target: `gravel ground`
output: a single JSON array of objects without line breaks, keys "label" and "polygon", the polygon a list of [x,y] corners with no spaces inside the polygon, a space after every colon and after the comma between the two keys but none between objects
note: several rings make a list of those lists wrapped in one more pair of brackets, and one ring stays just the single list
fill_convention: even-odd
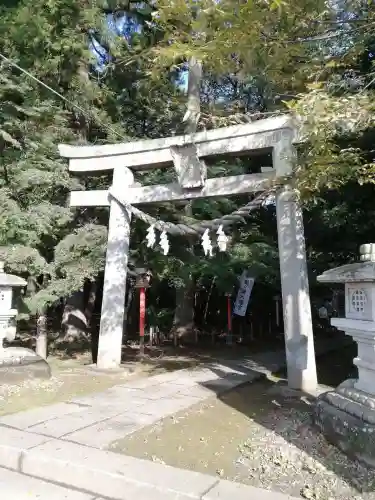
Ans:
[{"label": "gravel ground", "polygon": [[295,392],[274,388],[265,393],[275,397],[274,404],[277,408],[273,411],[268,411],[260,420],[253,423],[251,436],[239,448],[239,456],[236,462],[240,478],[244,473],[248,474],[252,484],[273,490],[276,484],[278,490],[295,494],[299,493],[302,498],[323,500],[334,499],[347,500],[352,499],[375,500],[375,471],[370,471],[358,463],[350,460],[336,448],[328,444],[322,435],[312,427],[309,401],[300,399]]},{"label": "gravel ground", "polygon": [[308,499],[323,500],[375,500],[375,474],[359,464],[350,460],[315,431],[311,424],[310,401],[298,393],[286,389],[285,384],[271,380],[264,380],[238,389],[224,395],[219,399],[213,398],[122,440],[112,444],[111,450],[175,466],[213,474],[232,480]]}]

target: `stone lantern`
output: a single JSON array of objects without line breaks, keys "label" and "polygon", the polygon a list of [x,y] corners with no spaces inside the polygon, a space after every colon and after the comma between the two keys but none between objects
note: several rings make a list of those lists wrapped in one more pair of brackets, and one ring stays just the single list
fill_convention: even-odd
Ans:
[{"label": "stone lantern", "polygon": [[375,244],[365,244],[360,247],[360,262],[342,266],[325,272],[317,280],[322,283],[336,283],[345,285],[345,318],[331,318],[331,324],[346,334],[351,336],[358,346],[358,353],[353,363],[358,367],[358,379],[349,379],[340,384],[335,390],[322,394],[317,400],[314,410],[314,418],[315,422],[329,440],[338,446],[345,452],[373,467],[375,466]]},{"label": "stone lantern", "polygon": [[18,287],[23,287],[27,284],[25,280],[17,276],[5,273],[4,270],[4,263],[0,261],[0,383],[9,382],[17,382],[32,377],[37,377],[48,378],[51,374],[50,368],[47,362],[38,356],[33,350],[20,347],[8,347],[4,348],[4,339],[11,341],[15,339],[16,333],[16,322],[15,320],[18,310],[12,307],[13,290]]},{"label": "stone lantern", "polygon": [[4,339],[11,341],[15,339],[16,332],[15,319],[18,311],[12,307],[13,289],[17,287],[23,287],[27,284],[25,280],[17,276],[4,273],[4,263],[0,261],[0,360],[5,357],[5,350],[3,346]]},{"label": "stone lantern", "polygon": [[149,288],[151,283],[152,275],[151,271],[145,268],[137,268],[135,269],[136,275],[135,284],[135,288],[139,289],[144,288]]}]

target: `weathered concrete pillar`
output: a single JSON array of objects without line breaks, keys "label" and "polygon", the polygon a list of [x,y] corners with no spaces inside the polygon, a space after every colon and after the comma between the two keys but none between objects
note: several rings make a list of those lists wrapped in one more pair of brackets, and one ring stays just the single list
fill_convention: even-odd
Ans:
[{"label": "weathered concrete pillar", "polygon": [[[98,368],[109,369],[118,367],[121,362],[121,356],[124,318],[125,312],[124,303],[125,305],[126,284],[128,261],[130,232],[131,212],[124,207],[112,197],[111,201],[106,259],[101,316],[97,363]],[[122,167],[115,167],[113,177],[113,185],[124,190],[134,182],[133,174],[129,169]]]},{"label": "weathered concrete pillar", "polygon": [[[277,224],[284,320],[284,329],[288,378],[288,384],[291,388],[306,391],[314,391],[317,386],[317,377],[310,302],[302,211],[298,199],[298,194],[289,185],[276,195]],[[273,163],[278,176],[289,175],[292,171],[294,152],[292,142],[292,134],[283,133],[282,138],[275,146],[273,152]]]}]

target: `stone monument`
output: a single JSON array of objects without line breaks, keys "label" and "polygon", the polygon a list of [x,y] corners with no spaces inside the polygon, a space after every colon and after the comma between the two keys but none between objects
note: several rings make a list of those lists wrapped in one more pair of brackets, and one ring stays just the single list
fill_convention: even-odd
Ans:
[{"label": "stone monument", "polygon": [[375,244],[365,244],[360,247],[360,262],[342,266],[325,272],[317,280],[322,283],[341,283],[345,285],[345,318],[331,318],[331,324],[348,335],[352,336],[358,347],[358,353],[353,363],[358,367],[358,379],[349,379],[343,382],[333,391],[326,392],[319,397],[314,408],[314,421],[329,441],[338,446],[343,452],[375,468]]},{"label": "stone monument", "polygon": [[47,362],[30,349],[19,347],[4,347],[4,340],[11,342],[15,340],[16,332],[16,321],[17,309],[12,307],[13,291],[14,288],[26,286],[26,281],[19,277],[4,272],[4,263],[0,261],[0,383],[7,383],[16,382],[27,378],[34,377],[49,378],[51,375],[50,368]]}]

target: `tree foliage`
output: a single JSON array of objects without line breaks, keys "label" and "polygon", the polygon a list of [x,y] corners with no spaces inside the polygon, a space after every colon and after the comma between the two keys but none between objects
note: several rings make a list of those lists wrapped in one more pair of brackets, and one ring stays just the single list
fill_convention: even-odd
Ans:
[{"label": "tree foliage", "polygon": [[[33,3],[22,1],[2,7],[0,25],[1,36],[0,51],[7,59],[2,59],[0,121],[1,138],[0,183],[0,204],[1,208],[0,241],[8,268],[15,272],[34,276],[39,282],[39,292],[28,301],[30,312],[34,313],[80,286],[86,277],[91,277],[90,269],[97,264],[95,257],[83,260],[84,250],[79,258],[71,240],[74,236],[83,242],[92,229],[84,224],[90,222],[90,218],[78,222],[84,228],[71,234],[77,223],[76,215],[68,208],[66,201],[69,191],[80,187],[82,183],[69,175],[66,163],[58,156],[57,145],[61,142],[112,141],[116,135],[116,118],[107,111],[114,99],[108,88],[89,76],[93,58],[88,49],[90,28],[102,25],[102,16],[98,8],[87,8],[86,3],[59,1]],[[76,254],[75,266],[64,265],[64,253],[70,243]],[[105,227],[96,235],[105,242]],[[8,58],[22,68],[24,72],[8,63]],[[25,37],[25,25],[29,27]]]},{"label": "tree foliage", "polygon": [[[192,55],[203,62],[200,128],[209,128],[247,121],[278,112],[289,112],[297,116],[303,126],[305,141],[300,147],[296,178],[306,204],[309,257],[315,270],[327,264],[325,243],[314,224],[322,227],[321,234],[338,231],[346,217],[354,221],[353,205],[341,197],[359,184],[372,184],[375,178],[373,162],[373,93],[374,7],[359,0],[340,2],[331,7],[321,0],[244,2],[204,0],[170,1],[119,4],[111,1],[86,2],[67,0],[21,0],[2,4],[0,15],[0,253],[10,271],[35,278],[39,287],[26,300],[29,313],[34,314],[96,280],[103,270],[107,235],[108,209],[69,210],[67,200],[69,190],[105,188],[112,182],[107,175],[78,179],[69,174],[66,162],[58,156],[57,145],[61,143],[86,144],[110,143],[144,137],[153,138],[175,134],[185,112],[186,96],[182,85],[188,60]],[[132,229],[131,265],[150,266],[160,287],[182,287],[188,276],[193,275],[198,290],[215,279],[215,285],[223,293],[244,268],[250,268],[266,283],[279,287],[274,208],[269,207],[249,217],[247,224],[234,229],[230,252],[207,261],[198,242],[188,260],[185,241],[173,238],[171,255],[167,259],[157,251],[149,251],[144,244],[145,230],[143,223],[134,223]],[[193,204],[191,217],[196,221],[210,219],[232,211],[248,201],[247,197],[234,197],[229,200],[202,200]],[[210,176],[259,171],[260,165],[269,166],[269,157],[223,161],[209,164]],[[165,204],[146,208],[157,217],[178,222],[187,220],[179,205]],[[137,179],[145,184],[169,182],[174,178],[170,169],[137,174]],[[372,233],[370,224],[362,231],[357,231],[363,238]],[[352,255],[354,242],[344,248]],[[361,214],[370,208],[363,203]]]}]

